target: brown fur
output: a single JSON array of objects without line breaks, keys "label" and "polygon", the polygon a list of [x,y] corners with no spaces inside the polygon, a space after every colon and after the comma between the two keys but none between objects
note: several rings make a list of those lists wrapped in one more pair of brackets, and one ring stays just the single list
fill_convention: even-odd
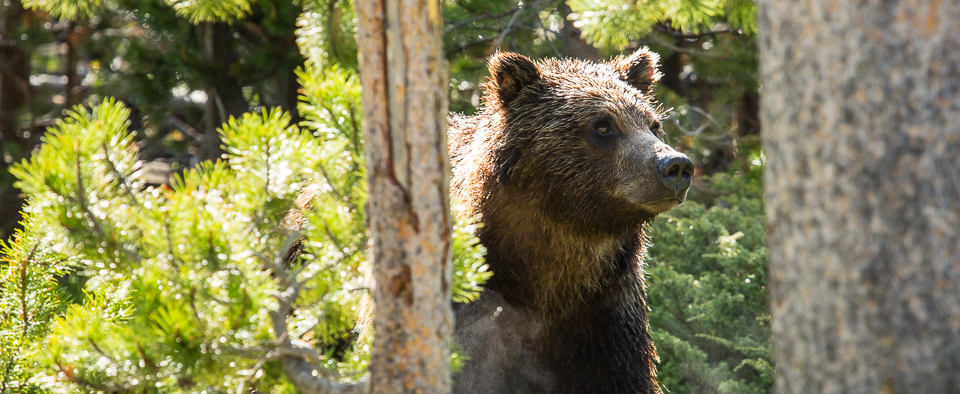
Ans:
[{"label": "brown fur", "polygon": [[[457,335],[472,360],[455,379],[457,392],[660,392],[655,373],[656,354],[648,332],[641,257],[645,241],[642,225],[682,201],[686,192],[679,196],[660,185],[657,157],[674,151],[657,137],[659,116],[649,90],[658,77],[655,54],[643,49],[628,57],[601,64],[574,60],[548,60],[536,63],[517,54],[499,53],[490,58],[490,78],[485,84],[484,106],[476,117],[452,116],[449,136],[453,178],[451,184],[456,199],[484,222],[479,237],[488,250],[487,260],[495,274],[479,302],[457,307]],[[602,125],[608,134],[596,132]]]}]

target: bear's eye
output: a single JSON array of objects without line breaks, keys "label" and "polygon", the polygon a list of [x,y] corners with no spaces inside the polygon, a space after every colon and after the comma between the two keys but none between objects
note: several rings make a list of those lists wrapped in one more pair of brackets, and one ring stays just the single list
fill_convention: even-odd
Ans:
[{"label": "bear's eye", "polygon": [[597,133],[601,135],[609,135],[611,132],[611,128],[608,122],[604,121],[602,121],[598,123],[594,126],[596,133]]}]

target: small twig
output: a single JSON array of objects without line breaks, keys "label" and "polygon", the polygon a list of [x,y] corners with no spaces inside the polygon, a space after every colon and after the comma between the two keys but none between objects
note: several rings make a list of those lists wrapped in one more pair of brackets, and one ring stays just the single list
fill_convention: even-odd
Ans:
[{"label": "small twig", "polygon": [[199,143],[203,143],[205,136],[185,121],[175,115],[170,115],[169,119],[172,124]]},{"label": "small twig", "polygon": [[134,194],[132,185],[127,183],[127,177],[123,175],[109,157],[109,150],[106,144],[102,144],[101,148],[104,154],[105,160],[109,167],[111,172],[117,177],[121,187],[134,205],[143,210],[143,205],[139,201]]},{"label": "small twig", "polygon": [[220,120],[227,123],[228,118],[224,103],[218,89],[214,88],[214,100],[215,106],[220,116]]},{"label": "small twig", "polygon": [[35,254],[40,245],[40,241],[37,242],[31,250],[26,259],[20,262],[21,292],[20,296],[23,325],[23,330],[22,337],[26,338],[28,334],[28,330],[30,325],[29,322],[27,307],[27,265],[32,261]]},{"label": "small twig", "polygon": [[[306,284],[317,276],[321,272],[325,270],[321,269],[318,269],[305,275],[301,280],[297,280],[290,288],[292,291],[295,298],[299,297],[300,292]],[[302,272],[302,269],[298,274]]]},{"label": "small twig", "polygon": [[[295,284],[296,282],[295,278],[291,278],[284,266],[286,255],[278,254],[276,258],[270,258],[259,252],[251,250],[251,253],[265,264],[267,268],[271,270],[276,275],[280,281],[281,286],[289,287]],[[297,231],[290,234],[288,234],[283,246],[280,250],[287,251],[303,237],[302,232]]]},{"label": "small twig", "polygon": [[109,358],[112,358],[104,352],[97,344],[93,339],[88,337],[87,340],[98,353],[102,356]]},{"label": "small twig", "polygon": [[482,45],[487,43],[492,42],[497,39],[488,37],[480,40],[474,41],[469,42],[463,45],[459,45],[451,50],[450,53],[459,53],[471,48]]},{"label": "small twig", "polygon": [[[250,378],[251,382],[255,378],[257,373],[263,366],[267,361],[263,359],[258,361],[250,371]],[[246,380],[240,382],[239,386],[236,392],[238,393],[242,393],[244,392]]]},{"label": "small twig", "polygon": [[709,123],[705,123],[700,126],[695,130],[691,131],[683,127],[677,118],[673,116],[666,118],[673,122],[676,127],[684,134],[688,136],[698,137],[703,130],[704,130],[711,125]]},{"label": "small twig", "polygon": [[456,30],[465,26],[472,25],[476,22],[481,20],[488,19],[499,19],[507,15],[518,11],[522,9],[522,7],[518,7],[500,13],[494,14],[485,14],[474,17],[464,21],[449,25],[444,31],[444,35],[448,34]]},{"label": "small twig", "polygon": [[727,58],[715,54],[711,52],[703,51],[692,51],[688,49],[679,47],[677,46],[659,39],[653,35],[648,35],[646,38],[654,42],[658,45],[665,47],[671,50],[685,54],[689,56],[697,56],[721,60],[727,60]]},{"label": "small twig", "polygon": [[359,139],[360,130],[358,122],[356,118],[356,110],[352,104],[348,104],[347,107],[350,120],[353,131],[351,134],[351,139],[353,144],[354,152],[358,158],[363,154],[359,151],[361,147]]},{"label": "small twig", "polygon": [[188,298],[192,311],[193,309],[193,317],[198,325],[202,330],[206,330],[206,324],[203,322],[198,313],[198,309],[195,302],[196,294],[196,289],[192,287]]},{"label": "small twig", "polygon": [[[523,11],[530,10],[534,10],[531,15],[536,16],[538,12],[550,4],[558,2],[560,0],[539,0],[527,5],[522,6],[506,12],[499,16],[504,16],[512,11],[512,15],[506,26],[506,28],[501,31],[499,35],[494,41],[492,48],[499,49],[507,39],[510,34],[519,26],[517,23]],[[468,44],[456,49],[461,50],[477,45],[490,41],[485,39]]]},{"label": "small twig", "polygon": [[75,161],[76,176],[78,191],[78,197],[76,201],[85,215],[92,223],[94,231],[106,241],[112,244],[126,255],[130,259],[138,264],[142,261],[140,256],[121,245],[106,234],[96,217],[90,209],[85,196],[85,189],[83,184],[81,167],[80,162],[80,155],[78,154]]},{"label": "small twig", "polygon": [[536,21],[535,25],[530,28],[536,30],[538,29],[544,31],[544,37],[556,56],[559,58],[563,57],[562,53],[559,50],[555,45],[552,38],[550,37],[551,33],[554,37],[560,37],[560,32],[555,31],[544,26],[541,20],[538,18]]},{"label": "small twig", "polygon": [[737,36],[742,35],[742,31],[738,29],[725,29],[695,33],[684,33],[681,31],[662,25],[653,25],[653,30],[675,37],[685,39],[694,39],[706,36],[725,34],[731,34]]},{"label": "small twig", "polygon": [[[318,163],[318,167],[321,174],[329,187],[331,192],[337,197],[338,201],[345,201],[350,203],[350,200],[345,198],[345,195],[340,192],[337,188],[332,179],[324,167],[323,163]],[[356,207],[351,203],[351,207],[355,209]]]},{"label": "small twig", "polygon": [[524,24],[520,24],[517,26],[535,30],[542,30],[551,33],[555,36],[559,37],[562,33],[544,26],[541,21],[537,20],[535,24],[529,25]]},{"label": "small twig", "polygon": [[699,113],[704,116],[709,120],[720,130],[726,132],[722,125],[710,114],[702,109],[696,106],[688,105],[688,109],[689,108]]},{"label": "small twig", "polygon": [[326,219],[321,217],[321,221],[322,221],[325,232],[327,236],[334,244],[338,250],[342,249],[341,243],[337,236],[333,232],[331,227]]},{"label": "small twig", "polygon": [[164,212],[163,217],[163,224],[168,251],[172,262],[175,267],[177,267],[180,265],[174,251],[172,242],[172,238],[171,233],[169,212]]},{"label": "small twig", "polygon": [[508,23],[506,28],[502,31],[500,35],[496,40],[493,45],[494,48],[498,48],[502,46],[503,42],[507,36],[512,32],[514,24],[516,20],[525,8],[526,7],[521,7],[516,10],[511,18]]},{"label": "small twig", "polygon": [[0,384],[0,394],[5,394],[7,389],[11,370],[14,364],[15,356],[11,355],[12,356],[8,359],[7,366],[4,373],[3,380]]},{"label": "small twig", "polygon": [[[280,356],[281,365],[288,378],[293,382],[295,386],[309,392],[333,392],[356,393],[369,393],[370,381],[365,377],[354,383],[340,383],[335,380],[326,378],[322,376],[317,376],[318,372],[326,370],[308,362],[301,354]],[[278,297],[278,308],[270,313],[275,335],[277,335],[279,348],[294,348],[288,334],[286,318],[293,310],[292,303],[296,298],[290,299],[286,297]]]},{"label": "small twig", "polygon": [[289,286],[291,283],[291,279],[287,273],[287,270],[283,267],[282,262],[278,263],[272,259],[267,257],[260,253],[255,251],[250,251],[253,255],[263,262],[272,273],[277,276],[280,282],[281,286]]}]

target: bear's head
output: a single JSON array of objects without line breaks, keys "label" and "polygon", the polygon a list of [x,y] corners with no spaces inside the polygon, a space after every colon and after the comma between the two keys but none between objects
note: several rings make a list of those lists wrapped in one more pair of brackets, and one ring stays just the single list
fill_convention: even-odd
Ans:
[{"label": "bear's head", "polygon": [[485,112],[499,117],[503,144],[500,148],[498,183],[506,187],[511,197],[525,199],[554,219],[572,223],[587,230],[610,232],[628,231],[683,202],[693,175],[691,159],[664,143],[660,115],[651,95],[651,87],[658,80],[657,55],[644,48],[627,57],[619,57],[605,63],[570,60],[547,60],[538,63],[516,53],[497,53],[489,61],[490,78],[485,84]]}]

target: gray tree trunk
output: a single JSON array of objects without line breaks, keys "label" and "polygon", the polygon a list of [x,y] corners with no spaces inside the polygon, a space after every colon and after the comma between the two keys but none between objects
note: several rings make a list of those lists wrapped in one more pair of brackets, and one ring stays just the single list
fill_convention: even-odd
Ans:
[{"label": "gray tree trunk", "polygon": [[960,3],[954,1],[760,0],[758,14],[764,144],[767,163],[765,183],[769,226],[771,304],[778,393],[960,393],[960,22]]},{"label": "gray tree trunk", "polygon": [[359,29],[358,39],[363,100],[365,146],[369,184],[369,209],[375,282],[374,345],[371,366],[371,384],[373,393],[399,393],[410,392],[441,393],[450,391],[449,351],[452,332],[450,235],[451,229],[448,195],[450,171],[446,143],[447,79],[442,48],[441,3],[437,0],[371,0],[357,2]]},{"label": "gray tree trunk", "polygon": [[568,0],[557,4],[557,11],[563,22],[560,32],[559,42],[560,50],[563,56],[571,57],[588,60],[597,60],[597,49],[585,41],[581,36],[582,32],[574,24],[568,17],[572,12],[568,4]]}]

